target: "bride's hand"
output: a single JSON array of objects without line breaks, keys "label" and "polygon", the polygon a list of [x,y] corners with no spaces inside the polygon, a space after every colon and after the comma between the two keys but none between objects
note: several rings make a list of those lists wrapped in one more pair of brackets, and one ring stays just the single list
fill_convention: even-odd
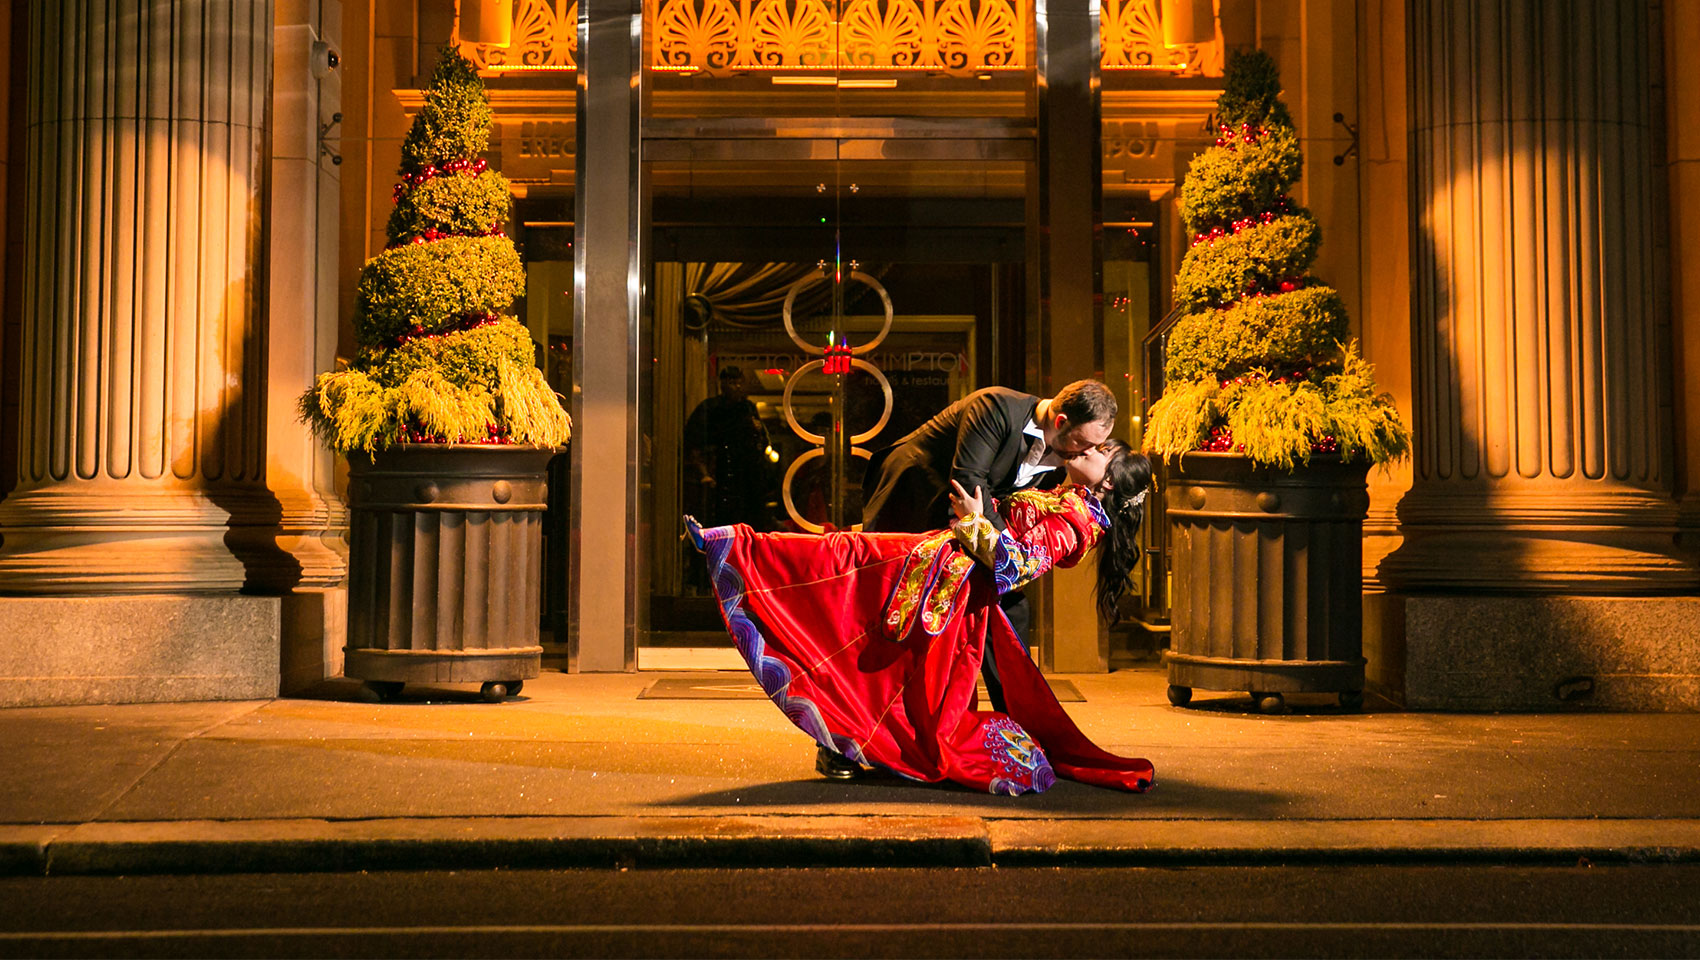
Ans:
[{"label": "bride's hand", "polygon": [[965,488],[955,479],[951,479],[952,492],[950,496],[951,507],[958,520],[973,516],[983,514],[983,497],[981,488],[977,486],[972,497],[968,494]]}]

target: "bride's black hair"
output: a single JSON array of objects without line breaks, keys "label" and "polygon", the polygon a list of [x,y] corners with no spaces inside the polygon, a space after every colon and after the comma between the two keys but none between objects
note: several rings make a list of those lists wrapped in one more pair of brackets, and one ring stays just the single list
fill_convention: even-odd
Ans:
[{"label": "bride's black hair", "polygon": [[1141,550],[1138,533],[1144,512],[1144,498],[1150,486],[1152,467],[1147,457],[1133,450],[1123,441],[1110,439],[1102,447],[1108,455],[1106,474],[1111,486],[1102,499],[1102,505],[1112,522],[1100,543],[1097,567],[1096,600],[1099,615],[1107,623],[1113,624],[1118,618],[1118,600],[1129,588],[1128,578],[1140,558]]}]

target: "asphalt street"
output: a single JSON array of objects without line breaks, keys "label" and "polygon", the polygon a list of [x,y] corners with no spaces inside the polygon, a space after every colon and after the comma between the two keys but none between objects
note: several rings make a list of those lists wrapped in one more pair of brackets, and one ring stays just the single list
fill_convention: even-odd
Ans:
[{"label": "asphalt street", "polygon": [[8,957],[322,957],[735,956],[764,957],[1243,956],[1700,957],[1700,865],[1578,865],[1570,866],[1361,866],[1017,869],[627,870],[330,873],[123,877],[0,878],[0,955]]}]

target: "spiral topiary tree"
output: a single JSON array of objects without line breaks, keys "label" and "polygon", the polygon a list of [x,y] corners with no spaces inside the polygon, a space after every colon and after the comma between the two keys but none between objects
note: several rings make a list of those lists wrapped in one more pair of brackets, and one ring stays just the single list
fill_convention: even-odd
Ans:
[{"label": "spiral topiary tree", "polygon": [[526,327],[504,312],[524,290],[525,276],[517,251],[505,232],[512,205],[509,183],[478,157],[488,148],[492,112],[476,68],[451,46],[443,50],[423,105],[404,142],[386,249],[364,265],[358,285],[354,325],[360,351],[346,369],[322,374],[299,401],[302,417],[330,447],[341,454],[372,453],[398,443],[512,443],[557,446],[570,439],[570,419],[534,361],[534,348]]},{"label": "spiral topiary tree", "polygon": [[1405,456],[1410,438],[1388,395],[1376,393],[1372,369],[1349,340],[1349,321],[1339,293],[1307,274],[1320,245],[1320,230],[1310,213],[1292,202],[1286,193],[1301,175],[1302,157],[1291,118],[1280,99],[1277,69],[1265,52],[1235,55],[1227,66],[1224,91],[1217,103],[1221,137],[1192,162],[1180,194],[1180,213],[1192,243],[1177,273],[1174,297],[1185,314],[1173,327],[1168,341],[1164,393],[1148,413],[1145,449],[1169,458],[1191,451],[1239,452],[1255,463],[1289,469],[1319,453],[1380,463]]}]

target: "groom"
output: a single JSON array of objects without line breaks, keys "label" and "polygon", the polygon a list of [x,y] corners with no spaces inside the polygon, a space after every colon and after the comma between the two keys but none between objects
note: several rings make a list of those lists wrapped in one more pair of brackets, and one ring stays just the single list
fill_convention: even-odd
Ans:
[{"label": "groom", "polygon": [[[1119,408],[1110,388],[1095,379],[1066,384],[1054,397],[1043,399],[1003,387],[982,388],[950,406],[898,442],[872,454],[864,480],[863,532],[923,532],[947,528],[953,519],[949,499],[951,480],[1000,502],[1019,489],[1055,487],[1064,479],[1063,463],[1108,440]],[[1001,596],[999,602],[1023,646],[1027,646],[1028,606],[1020,590]],[[861,771],[857,763],[822,747],[817,752],[817,770],[831,779],[851,779]],[[982,668],[993,709],[1003,711],[1005,706],[995,664],[988,649]],[[1000,531],[1006,524],[996,510],[988,509],[986,518]]]}]

